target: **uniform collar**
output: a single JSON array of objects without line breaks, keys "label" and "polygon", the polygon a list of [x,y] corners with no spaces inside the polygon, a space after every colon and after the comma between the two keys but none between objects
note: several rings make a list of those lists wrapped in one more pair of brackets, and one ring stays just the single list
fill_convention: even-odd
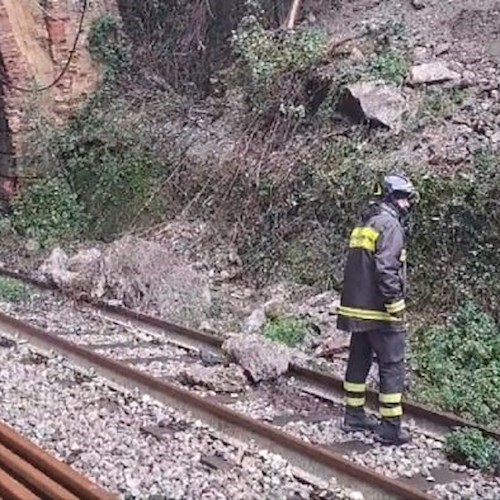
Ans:
[{"label": "uniform collar", "polygon": [[390,204],[389,204],[386,202],[382,202],[380,205],[380,206],[383,210],[387,212],[397,219],[399,220],[400,219],[400,215],[396,208]]}]

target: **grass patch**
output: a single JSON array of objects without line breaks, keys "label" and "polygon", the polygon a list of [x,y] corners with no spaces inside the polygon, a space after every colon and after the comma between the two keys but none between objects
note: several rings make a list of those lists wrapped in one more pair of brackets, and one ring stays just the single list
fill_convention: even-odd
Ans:
[{"label": "grass patch", "polygon": [[500,330],[493,318],[469,302],[461,307],[448,325],[435,327],[417,332],[415,342],[414,368],[418,376],[416,391],[416,397],[425,403],[429,403],[445,410],[460,414],[480,423],[498,425],[500,410]]},{"label": "grass patch", "polygon": [[420,117],[425,121],[429,123],[436,123],[451,116],[463,106],[469,94],[467,90],[463,89],[453,89],[449,91],[443,90],[427,90],[424,95],[420,107]]},{"label": "grass patch", "polygon": [[399,85],[403,84],[407,76],[409,67],[404,53],[397,49],[389,48],[377,54],[370,63],[370,72],[376,77]]},{"label": "grass patch", "polygon": [[445,453],[449,459],[460,464],[466,465],[469,467],[489,471],[496,473],[500,472],[500,444],[494,439],[484,436],[480,430],[476,429],[461,429],[448,434],[446,439],[445,448]]},{"label": "grass patch", "polygon": [[15,280],[7,278],[0,277],[0,301],[7,302],[19,302],[26,301],[31,296],[30,291],[28,287],[21,283]]},{"label": "grass patch", "polygon": [[264,336],[271,340],[283,343],[290,347],[294,347],[303,342],[308,330],[307,324],[303,321],[297,318],[281,316],[278,316],[270,319],[267,323],[264,329]]}]

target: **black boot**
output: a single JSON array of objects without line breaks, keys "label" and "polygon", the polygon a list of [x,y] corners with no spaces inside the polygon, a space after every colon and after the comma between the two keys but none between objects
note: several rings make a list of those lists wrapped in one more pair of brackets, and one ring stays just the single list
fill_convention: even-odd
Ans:
[{"label": "black boot", "polygon": [[342,430],[346,432],[367,431],[372,431],[376,429],[379,425],[378,420],[374,417],[366,414],[363,408],[346,408],[344,419],[342,426]]},{"label": "black boot", "polygon": [[402,428],[400,418],[395,418],[387,419],[383,419],[380,424],[375,430],[374,440],[384,445],[394,445],[399,446],[407,443],[411,441],[411,436],[408,431]]}]

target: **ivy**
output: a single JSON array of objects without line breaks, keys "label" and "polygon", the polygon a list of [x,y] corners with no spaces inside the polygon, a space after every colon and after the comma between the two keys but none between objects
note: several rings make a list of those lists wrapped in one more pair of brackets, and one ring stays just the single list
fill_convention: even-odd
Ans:
[{"label": "ivy", "polygon": [[238,61],[240,81],[250,101],[252,108],[262,114],[267,113],[271,109],[277,109],[283,114],[290,114],[304,117],[304,109],[294,102],[293,94],[297,92],[297,85],[294,79],[296,75],[306,72],[326,56],[328,45],[328,39],[326,33],[320,30],[300,27],[292,32],[276,32],[272,30],[265,29],[256,16],[250,15],[243,18],[237,29],[233,34],[233,49]]},{"label": "ivy", "polygon": [[461,429],[449,434],[446,439],[445,448],[445,452],[449,459],[458,463],[466,465],[470,467],[493,472],[496,473],[500,472],[500,444],[494,439],[487,437],[478,429]]},{"label": "ivy", "polygon": [[13,201],[14,216],[13,217],[14,227],[27,237],[35,239],[43,246],[49,246],[58,241],[76,239],[84,233],[87,227],[87,219],[84,209],[77,196],[71,189],[69,185],[62,177],[48,177],[26,188]]},{"label": "ivy", "polygon": [[124,69],[130,63],[130,53],[128,48],[122,39],[120,33],[118,20],[110,14],[106,14],[97,18],[92,24],[88,39],[88,45],[89,51],[93,59],[105,65],[108,77],[114,77]]},{"label": "ivy", "polygon": [[414,354],[413,365],[418,378],[415,393],[419,399],[445,410],[468,416],[478,422],[485,424],[498,424],[500,408],[500,330],[493,318],[471,303],[467,303],[460,308],[448,325],[419,330],[414,338]]}]

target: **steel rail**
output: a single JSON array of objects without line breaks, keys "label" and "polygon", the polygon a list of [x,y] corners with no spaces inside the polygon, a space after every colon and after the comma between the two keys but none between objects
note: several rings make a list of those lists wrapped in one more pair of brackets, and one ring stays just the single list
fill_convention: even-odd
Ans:
[{"label": "steel rail", "polygon": [[[219,354],[224,340],[214,335],[186,328],[156,317],[151,316],[119,306],[111,305],[101,301],[91,301],[83,300],[83,302],[97,309],[107,318],[117,323],[125,324],[155,334],[166,335],[169,341],[184,347],[198,349],[202,348]],[[500,431],[470,421],[451,413],[432,409],[410,400],[404,400],[403,405],[405,415],[414,420],[416,425],[424,431],[434,435],[443,435],[455,428],[468,427],[479,429],[486,435],[500,441]],[[343,385],[343,380],[334,375],[293,364],[289,368],[288,375],[294,378],[304,390],[312,394],[334,401],[340,401],[344,398]],[[52,284],[33,278],[25,273],[0,268],[0,275],[23,281],[36,287],[58,292],[66,295]],[[368,406],[374,410],[378,409],[378,393],[368,387],[366,395]]]},{"label": "steel rail", "polygon": [[110,500],[118,498],[93,483],[66,464],[58,460],[42,450],[33,443],[16,432],[4,423],[0,423],[0,495],[2,499],[16,499],[49,498],[53,500]]},{"label": "steel rail", "polygon": [[272,425],[253,419],[165,381],[151,376],[99,354],[89,349],[70,342],[27,323],[0,312],[0,331],[23,338],[42,349],[54,351],[80,366],[92,369],[109,380],[129,389],[137,389],[166,404],[188,412],[224,434],[231,436],[241,442],[256,442],[259,446],[281,455],[293,465],[317,477],[328,480],[334,477],[341,485],[359,490],[368,498],[375,500],[395,498],[409,500],[429,500],[433,498],[424,492],[397,480],[387,478],[369,469],[350,462],[339,454],[324,448],[310,444],[280,430]]},{"label": "steel rail", "polygon": [[[104,303],[94,304],[102,313],[104,317],[112,321],[137,328],[150,333],[167,335],[170,341],[186,347],[202,348],[220,353],[223,340],[213,335],[185,328],[154,317],[125,308]],[[500,441],[500,432],[468,421],[451,413],[436,411],[408,400],[403,402],[404,412],[408,417],[413,419],[422,430],[435,435],[442,435],[457,427],[471,427],[479,429],[487,435]],[[288,369],[289,376],[294,378],[305,391],[318,396],[335,401],[342,401],[344,396],[343,383],[342,379],[334,375],[293,364]],[[366,395],[368,406],[375,410],[378,409],[378,392],[368,388]]]}]

